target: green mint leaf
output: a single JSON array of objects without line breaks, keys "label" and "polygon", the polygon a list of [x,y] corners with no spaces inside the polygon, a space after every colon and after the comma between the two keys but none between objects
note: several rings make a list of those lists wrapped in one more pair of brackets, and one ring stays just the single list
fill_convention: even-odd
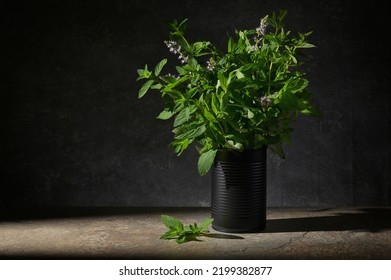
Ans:
[{"label": "green mint leaf", "polygon": [[197,229],[194,225],[190,225],[191,232],[194,234],[195,234],[199,233],[198,228]]},{"label": "green mint leaf", "polygon": [[210,169],[214,161],[217,150],[210,150],[202,154],[201,155],[198,161],[198,170],[200,175],[202,176],[206,174]]},{"label": "green mint leaf", "polygon": [[185,235],[181,236],[175,241],[179,244],[182,244],[186,242],[187,240],[187,236]]},{"label": "green mint leaf", "polygon": [[298,48],[314,48],[315,46],[315,45],[308,43],[304,42],[304,43],[297,47]]},{"label": "green mint leaf", "polygon": [[138,94],[138,98],[142,98],[152,85],[155,82],[152,80],[150,80],[145,83],[144,84],[141,88]]},{"label": "green mint leaf", "polygon": [[217,121],[216,120],[215,118],[205,107],[204,111],[204,115],[207,120],[211,122]]},{"label": "green mint leaf", "polygon": [[176,127],[188,121],[189,121],[191,115],[197,110],[197,106],[195,105],[190,105],[190,106],[185,108],[181,111],[179,113],[176,117],[174,121],[174,125],[172,126]]},{"label": "green mint leaf", "polygon": [[192,233],[195,235],[197,235],[202,232],[200,230],[197,225],[198,224],[194,224],[192,227]]},{"label": "green mint leaf", "polygon": [[170,111],[165,110],[161,112],[157,117],[159,119],[163,120],[167,120],[172,117],[173,113]]},{"label": "green mint leaf", "polygon": [[226,92],[228,88],[229,82],[228,78],[226,77],[225,76],[223,73],[219,72],[218,75],[218,80],[220,83],[221,88]]},{"label": "green mint leaf", "polygon": [[172,239],[177,237],[178,235],[177,231],[173,230],[170,230],[168,231],[159,238],[162,239]]},{"label": "green mint leaf", "polygon": [[277,143],[275,144],[269,145],[269,146],[275,154],[277,154],[280,158],[285,159],[285,155],[283,150],[281,146],[281,143]]},{"label": "green mint leaf", "polygon": [[139,78],[138,76],[137,81],[143,79],[148,79],[152,73],[148,70],[148,66],[146,65],[145,65],[145,69],[138,69],[137,72],[139,74]]},{"label": "green mint leaf", "polygon": [[203,134],[206,130],[206,126],[204,125],[203,125],[196,128],[185,132],[186,133],[180,134],[175,136],[175,139],[180,139],[191,138],[189,139],[195,138]]},{"label": "green mint leaf", "polygon": [[308,107],[302,110],[301,109],[301,113],[303,113],[303,114],[312,116],[316,117],[320,117],[321,115],[320,111],[316,108],[312,106],[308,106]]},{"label": "green mint leaf", "polygon": [[214,219],[210,218],[209,218],[205,220],[199,225],[199,228],[200,232],[204,232],[208,231],[209,224],[210,225],[211,225]]},{"label": "green mint leaf", "polygon": [[164,224],[170,229],[172,230],[176,230],[178,232],[182,232],[184,228],[183,224],[178,220],[173,217],[166,215],[161,215],[161,219]]},{"label": "green mint leaf", "polygon": [[155,68],[155,71],[154,72],[157,77],[160,73],[162,69],[167,62],[167,59],[164,59],[160,61]]},{"label": "green mint leaf", "polygon": [[151,88],[152,89],[160,90],[163,86],[160,84],[154,84],[156,85],[152,85]]},{"label": "green mint leaf", "polygon": [[254,117],[254,113],[250,110],[248,108],[248,112],[247,117],[250,119]]},{"label": "green mint leaf", "polygon": [[241,71],[237,70],[236,73],[236,75],[237,79],[241,79],[245,77],[243,73]]},{"label": "green mint leaf", "polygon": [[177,69],[178,74],[183,75],[185,75],[187,73],[185,69],[183,67],[177,66],[176,66],[176,71]]}]

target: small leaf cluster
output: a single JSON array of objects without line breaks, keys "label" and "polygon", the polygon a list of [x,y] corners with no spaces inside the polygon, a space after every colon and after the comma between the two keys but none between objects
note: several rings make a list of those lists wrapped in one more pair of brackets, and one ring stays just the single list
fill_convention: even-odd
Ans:
[{"label": "small leaf cluster", "polygon": [[260,149],[267,146],[284,159],[282,144],[291,142],[292,125],[300,114],[317,116],[319,111],[311,105],[311,94],[308,90],[308,82],[299,66],[300,50],[315,47],[307,41],[312,32],[294,34],[284,29],[285,10],[278,14],[274,13],[261,19],[260,26],[254,29],[236,31],[234,36],[228,38],[226,51],[221,51],[209,41],[188,42],[184,35],[187,23],[186,19],[179,23],[175,21],[170,26],[170,41],[165,42],[170,52],[179,57],[179,63],[176,67],[176,74],[161,73],[168,59],[161,60],[152,71],[147,67],[138,70],[138,80],[146,79],[139,92],[139,98],[143,97],[150,89],[159,90],[166,108],[156,117],[162,120],[173,119],[173,129],[174,139],[171,145],[180,156],[194,141],[200,154],[198,165],[199,174],[204,175],[209,171],[218,149],[226,149],[240,151],[247,149]]},{"label": "small leaf cluster", "polygon": [[196,241],[199,236],[205,235],[208,231],[208,227],[213,221],[213,219],[206,219],[198,226],[196,222],[192,225],[186,226],[181,222],[173,217],[166,215],[161,215],[161,220],[166,226],[169,230],[159,238],[162,239],[176,239],[177,244],[181,244],[190,241]]}]

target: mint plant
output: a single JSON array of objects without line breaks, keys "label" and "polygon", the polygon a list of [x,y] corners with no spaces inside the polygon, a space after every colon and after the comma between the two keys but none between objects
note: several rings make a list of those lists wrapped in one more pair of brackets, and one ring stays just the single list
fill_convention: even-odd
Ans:
[{"label": "mint plant", "polygon": [[318,116],[318,112],[311,104],[311,94],[308,90],[308,81],[300,69],[299,50],[315,47],[307,41],[311,32],[293,35],[290,31],[286,31],[283,22],[287,11],[282,11],[278,15],[266,16],[260,20],[260,24],[256,29],[236,31],[234,36],[228,38],[226,51],[220,50],[209,41],[188,42],[185,36],[187,18],[179,23],[175,21],[170,26],[170,40],[164,42],[167,47],[179,60],[175,74],[161,72],[168,60],[162,60],[150,71],[147,64],[144,69],[138,69],[138,80],[146,79],[138,94],[139,99],[150,90],[156,90],[160,92],[165,105],[164,109],[156,118],[163,120],[173,119],[173,130],[174,138],[171,145],[180,156],[194,141],[200,154],[198,169],[201,176],[209,171],[218,149],[225,149],[241,151],[245,149],[259,149],[267,145],[278,155],[284,159],[282,144],[291,142],[292,125],[300,114]]},{"label": "mint plant", "polygon": [[197,223],[188,226],[184,226],[183,223],[173,217],[166,215],[161,215],[161,219],[166,226],[169,230],[159,238],[162,239],[176,239],[177,244],[181,244],[190,241],[196,241],[198,237],[202,236],[209,232],[208,229],[209,225],[213,222],[213,219],[207,219],[203,221],[199,226]]}]

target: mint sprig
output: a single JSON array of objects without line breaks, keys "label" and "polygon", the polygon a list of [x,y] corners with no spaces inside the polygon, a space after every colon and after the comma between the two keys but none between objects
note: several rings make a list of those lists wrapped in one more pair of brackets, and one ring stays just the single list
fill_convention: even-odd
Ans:
[{"label": "mint sprig", "polygon": [[199,241],[196,237],[202,236],[209,232],[208,228],[214,220],[210,218],[205,220],[199,225],[196,223],[186,226],[181,222],[173,217],[166,215],[161,215],[161,220],[166,226],[169,230],[159,238],[164,240],[171,239],[176,239],[177,244],[181,244],[190,241]]}]

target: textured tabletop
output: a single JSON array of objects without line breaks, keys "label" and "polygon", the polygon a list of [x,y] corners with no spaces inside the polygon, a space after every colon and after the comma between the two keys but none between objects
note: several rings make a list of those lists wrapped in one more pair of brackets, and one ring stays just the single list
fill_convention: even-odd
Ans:
[{"label": "textured tabletop", "polygon": [[200,238],[201,242],[190,242],[180,245],[172,240],[162,240],[158,238],[167,230],[160,220],[160,215],[164,213],[175,217],[187,224],[201,221],[210,216],[210,208],[57,208],[33,209],[1,209],[0,220],[0,257],[4,259],[26,258],[43,259],[203,259],[391,259],[391,208],[321,209],[268,209],[268,218],[266,230],[260,233],[244,234],[235,234],[221,233],[211,229],[210,236]]}]

